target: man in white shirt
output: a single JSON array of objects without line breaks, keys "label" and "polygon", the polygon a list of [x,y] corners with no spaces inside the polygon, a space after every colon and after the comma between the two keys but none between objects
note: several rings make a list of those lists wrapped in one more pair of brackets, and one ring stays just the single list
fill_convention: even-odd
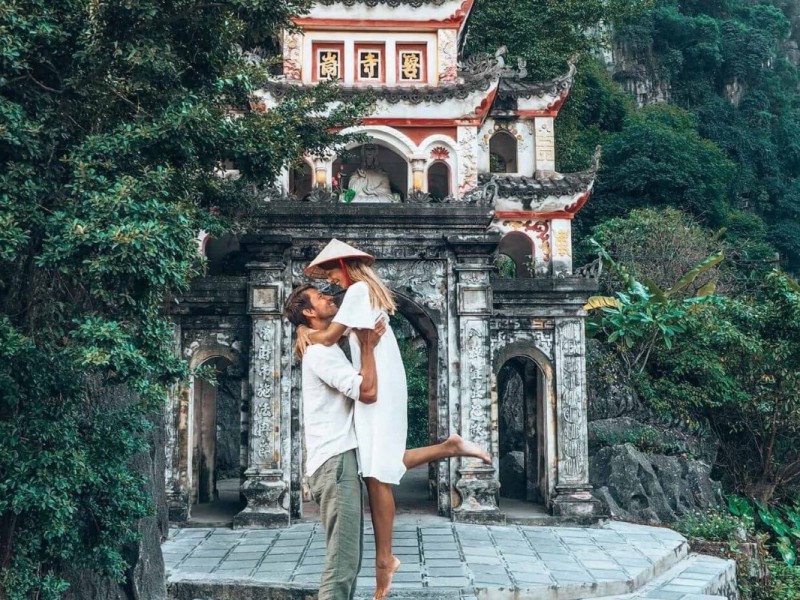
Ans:
[{"label": "man in white shirt", "polygon": [[[326,560],[319,591],[319,600],[353,600],[357,577],[361,564],[363,528],[362,492],[356,455],[357,444],[353,422],[354,402],[375,403],[377,396],[377,378],[373,351],[386,327],[381,323],[373,330],[356,331],[361,346],[362,364],[360,372],[355,370],[339,346],[310,345],[304,353],[302,363],[302,395],[305,439],[307,453],[306,470],[312,495],[320,507],[321,520],[326,533]],[[295,289],[285,303],[284,314],[295,326],[304,325],[315,330],[326,329],[338,310],[332,298],[309,284]]]}]

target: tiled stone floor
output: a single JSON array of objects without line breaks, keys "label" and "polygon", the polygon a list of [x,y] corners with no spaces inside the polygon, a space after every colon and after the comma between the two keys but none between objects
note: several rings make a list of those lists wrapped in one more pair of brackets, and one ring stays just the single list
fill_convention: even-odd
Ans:
[{"label": "tiled stone floor", "polygon": [[[613,522],[597,528],[561,527],[495,526],[454,524],[444,519],[409,519],[399,519],[395,526],[394,551],[403,563],[394,583],[392,598],[456,598],[517,599],[646,598],[669,600],[699,600],[731,578],[731,563],[714,558],[689,556],[685,538],[668,529]],[[172,595],[183,587],[180,598],[215,600],[213,589],[252,585],[261,588],[270,583],[309,594],[318,584],[325,554],[324,534],[318,523],[302,523],[280,530],[173,529],[163,549]],[[374,583],[374,539],[369,527],[365,536],[364,564],[358,581],[360,597],[370,598]],[[187,588],[203,590],[194,595]]]}]

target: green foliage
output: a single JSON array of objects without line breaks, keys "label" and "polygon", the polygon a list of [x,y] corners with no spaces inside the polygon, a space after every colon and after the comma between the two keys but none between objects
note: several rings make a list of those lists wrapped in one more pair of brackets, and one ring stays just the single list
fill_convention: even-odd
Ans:
[{"label": "green foliage", "polygon": [[796,488],[800,479],[800,333],[800,295],[797,283],[784,274],[775,271],[766,277],[758,299],[746,298],[737,299],[723,298],[687,313],[685,321],[686,333],[679,344],[670,349],[659,348],[652,358],[646,377],[640,380],[640,392],[652,407],[661,412],[680,416],[689,420],[708,419],[722,447],[718,460],[729,486],[766,502],[776,493],[785,494]]},{"label": "green foliage", "polygon": [[673,106],[659,105],[645,108],[629,116],[620,132],[612,135],[604,149],[603,160],[604,168],[599,176],[597,192],[580,214],[580,227],[585,228],[608,219],[626,215],[633,209],[647,207],[659,208],[674,207],[689,213],[710,226],[721,226],[725,224],[728,209],[726,193],[734,170],[733,164],[716,145],[700,137],[691,113]]},{"label": "green foliage", "polygon": [[[188,371],[173,354],[173,327],[162,317],[164,302],[203,270],[195,239],[199,230],[221,233],[255,196],[252,192],[272,181],[289,160],[346,141],[333,132],[352,123],[363,107],[360,103],[332,105],[337,93],[329,86],[290,95],[280,107],[264,113],[251,93],[264,83],[272,59],[260,61],[240,50],[270,40],[289,17],[308,6],[305,0],[264,0],[99,2],[20,0],[0,5],[0,243],[0,594],[10,599],[59,597],[65,588],[59,569],[88,567],[121,580],[125,575],[122,546],[133,539],[136,520],[151,511],[143,481],[130,468],[130,459],[146,447],[149,418],[159,413],[168,386]],[[220,178],[213,172],[227,159],[242,173],[238,180]]]},{"label": "green foliage", "polygon": [[693,512],[683,516],[674,525],[674,529],[681,533],[688,538],[696,538],[710,541],[727,542],[737,542],[745,540],[748,534],[752,534],[754,529],[752,520],[738,516],[724,510],[713,509],[703,512]]},{"label": "green foliage", "polygon": [[621,432],[605,429],[595,424],[592,436],[589,441],[590,453],[594,453],[603,447],[607,447],[626,444],[631,444],[638,450],[645,453],[693,457],[687,450],[686,444],[676,439],[671,439],[660,429],[653,425],[645,424],[627,428]]},{"label": "green foliage", "polygon": [[671,349],[675,338],[686,331],[685,321],[688,314],[702,303],[715,301],[714,296],[681,297],[680,293],[697,278],[720,262],[724,255],[718,253],[706,258],[686,273],[669,289],[663,291],[652,279],[643,284],[633,276],[627,267],[616,262],[601,245],[592,240],[604,264],[612,269],[623,283],[625,291],[617,291],[615,306],[603,306],[587,321],[587,332],[592,335],[598,335],[614,346],[625,365],[629,375],[638,375],[644,372],[651,354],[660,347]]},{"label": "green foliage", "polygon": [[429,414],[430,400],[428,392],[428,355],[427,350],[418,346],[421,341],[417,333],[406,319],[397,314],[392,317],[392,326],[396,333],[401,355],[406,373],[408,396],[407,418],[408,418],[407,448],[415,448],[425,446],[430,443],[429,430]]},{"label": "green foliage", "polygon": [[498,255],[495,261],[495,266],[498,271],[498,275],[502,278],[512,279],[516,277],[516,264],[512,258],[506,255],[498,254]]},{"label": "green foliage", "polygon": [[570,93],[555,122],[557,169],[563,172],[572,172],[582,170],[589,164],[597,146],[605,146],[613,134],[622,130],[626,118],[634,109],[633,102],[612,79],[610,72],[599,60],[585,55],[577,63],[577,73]]},{"label": "green foliage", "polygon": [[778,556],[788,567],[797,566],[797,555],[800,550],[800,505],[778,505],[772,506],[756,501],[752,502],[741,496],[729,496],[728,501],[728,508],[731,514],[751,521],[768,536],[769,545]]},{"label": "green foliage", "polygon": [[798,200],[798,178],[800,170],[800,97],[796,92],[800,77],[796,68],[785,56],[785,44],[791,28],[789,15],[793,5],[782,0],[755,2],[744,0],[699,3],[686,0],[657,0],[656,5],[642,17],[618,29],[618,41],[641,58],[650,76],[668,82],[672,101],[696,115],[700,134],[715,143],[737,165],[726,194],[729,206],[756,212],[769,223],[768,240],[780,250],[788,266],[795,271],[800,263],[800,238],[797,234]]},{"label": "green foliage", "polygon": [[[506,46],[511,59],[522,58],[526,60],[529,74],[534,79],[548,78],[564,72],[567,60],[576,53],[588,52],[600,41],[606,39],[609,25],[639,14],[643,9],[651,4],[648,0],[477,0],[468,24],[466,46],[467,53],[486,52],[493,54],[501,46]],[[602,22],[607,26],[598,26]]]}]

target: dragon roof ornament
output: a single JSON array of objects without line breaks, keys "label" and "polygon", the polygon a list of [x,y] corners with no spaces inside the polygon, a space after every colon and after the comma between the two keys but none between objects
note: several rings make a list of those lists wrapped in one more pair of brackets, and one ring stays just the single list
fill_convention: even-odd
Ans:
[{"label": "dragon roof ornament", "polygon": [[[501,96],[515,98],[525,98],[542,97],[550,95],[558,95],[570,89],[574,81],[574,78],[577,71],[576,62],[576,57],[572,57],[569,62],[569,68],[567,73],[548,81],[542,82],[524,81],[522,77],[510,77],[504,76],[501,80],[498,93]],[[524,68],[524,62],[521,66]]]}]

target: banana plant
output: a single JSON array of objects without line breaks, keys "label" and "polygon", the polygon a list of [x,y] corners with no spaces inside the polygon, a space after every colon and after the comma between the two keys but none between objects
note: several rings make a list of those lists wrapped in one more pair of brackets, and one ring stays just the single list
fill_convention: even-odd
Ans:
[{"label": "banana plant", "polygon": [[592,318],[587,321],[587,330],[590,335],[604,334],[608,342],[616,345],[618,351],[630,374],[643,372],[654,349],[661,343],[669,350],[676,336],[685,331],[685,316],[695,305],[712,298],[714,290],[713,285],[705,285],[694,298],[679,298],[678,294],[683,291],[701,275],[721,262],[725,256],[717,252],[696,265],[686,273],[671,287],[665,290],[648,278],[637,279],[626,266],[619,263],[595,240],[591,240],[604,265],[615,272],[623,282],[625,289],[614,296],[592,296],[583,308],[588,311],[595,311]]}]

